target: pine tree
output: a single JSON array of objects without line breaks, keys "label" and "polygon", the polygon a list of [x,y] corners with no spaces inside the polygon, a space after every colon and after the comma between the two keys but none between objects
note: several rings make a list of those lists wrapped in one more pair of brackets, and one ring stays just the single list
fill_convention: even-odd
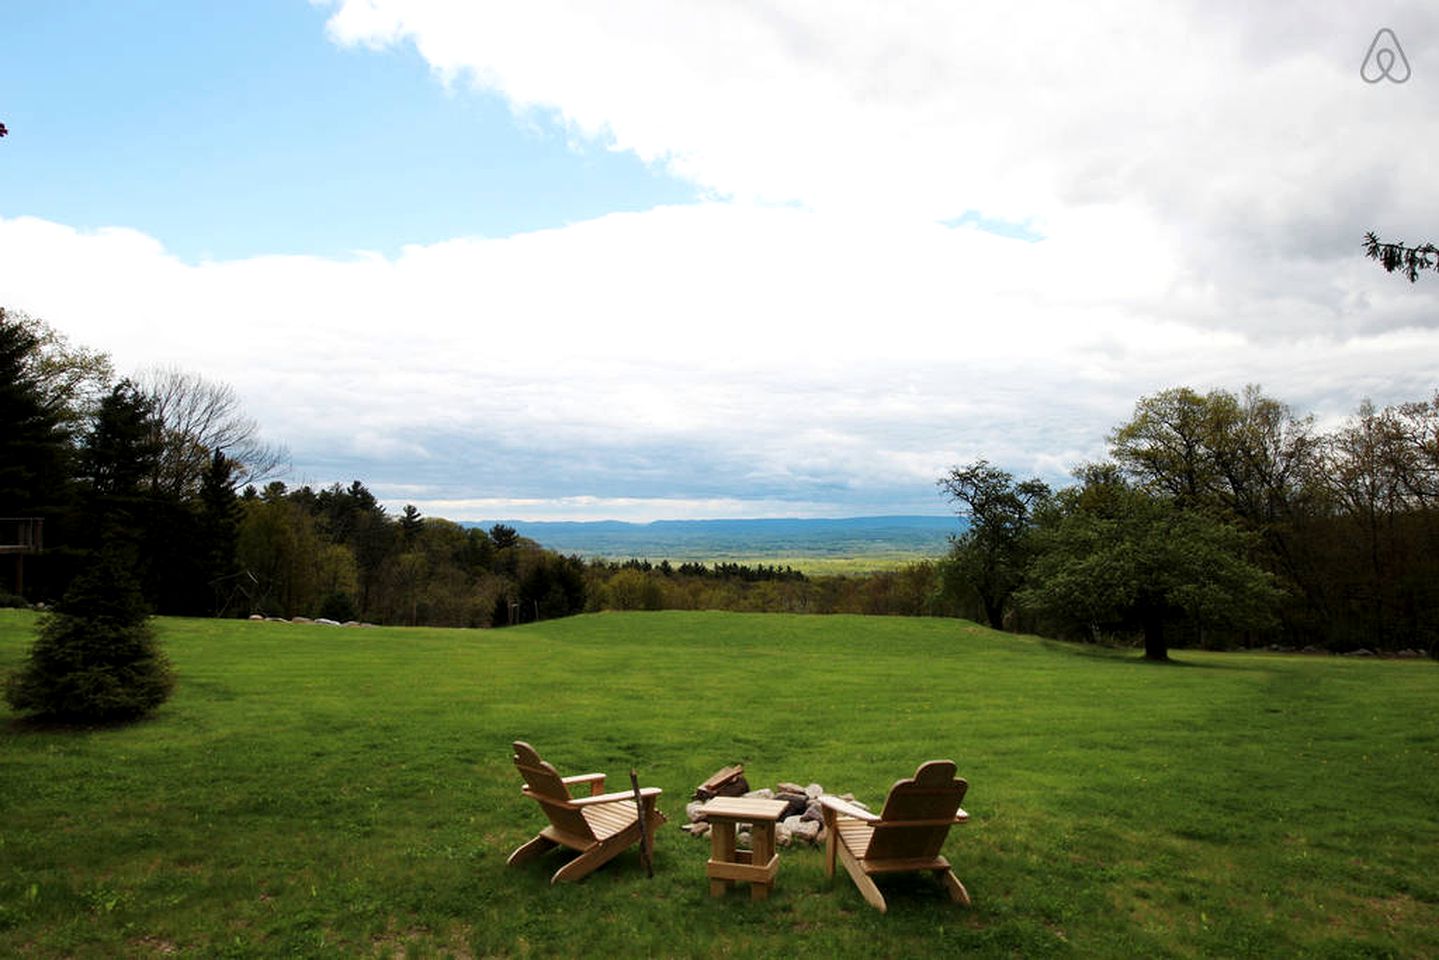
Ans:
[{"label": "pine tree", "polygon": [[167,700],[174,682],[169,662],[157,646],[140,589],[130,572],[130,563],[114,548],[103,551],[95,563],[76,578],[62,601],[44,621],[22,669],[11,677],[6,688],[6,700],[18,711],[46,719],[74,722],[111,722],[138,719]]},{"label": "pine tree", "polygon": [[68,483],[69,436],[65,428],[61,409],[47,393],[35,374],[41,344],[33,332],[11,319],[0,308],[0,428],[0,512],[0,516],[19,516],[53,512],[53,507]]},{"label": "pine tree", "polygon": [[237,556],[238,534],[241,512],[234,486],[237,463],[226,456],[219,450],[214,450],[208,467],[202,478],[198,506],[199,557],[204,582],[211,587],[228,580],[237,572]]},{"label": "pine tree", "polygon": [[404,509],[399,521],[402,537],[406,545],[411,545],[416,537],[423,528],[423,518],[419,510],[412,504],[407,504]]}]

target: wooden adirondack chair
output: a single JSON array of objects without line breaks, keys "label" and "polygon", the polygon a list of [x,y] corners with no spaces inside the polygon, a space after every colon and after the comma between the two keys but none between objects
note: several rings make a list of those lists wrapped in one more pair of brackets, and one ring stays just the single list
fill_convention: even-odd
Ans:
[{"label": "wooden adirondack chair", "polygon": [[[539,803],[550,822],[538,835],[515,850],[508,858],[507,865],[514,866],[531,860],[559,845],[578,851],[580,855],[559,868],[552,877],[551,883],[577,881],[642,839],[639,810],[633,791],[604,793],[604,773],[561,777],[553,766],[543,760],[527,742],[515,741],[514,763],[527,784],[521,792]],[[652,787],[639,790],[644,809],[648,848],[652,850],[654,831],[667,820],[655,807],[655,799],[663,791]],[[571,798],[570,787],[588,783],[590,796]]]},{"label": "wooden adirondack chair", "polygon": [[952,761],[934,760],[920,765],[913,778],[895,782],[879,816],[834,796],[821,796],[826,832],[826,875],[832,877],[837,855],[866,901],[883,913],[887,903],[871,876],[878,874],[925,871],[933,872],[940,879],[954,902],[969,905],[969,894],[940,852],[951,826],[968,821],[968,815],[960,806],[968,787],[967,780],[955,777],[956,766]]}]

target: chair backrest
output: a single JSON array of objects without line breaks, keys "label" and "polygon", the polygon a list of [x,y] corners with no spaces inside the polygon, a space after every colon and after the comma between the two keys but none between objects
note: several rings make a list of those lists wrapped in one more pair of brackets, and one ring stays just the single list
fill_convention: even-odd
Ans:
[{"label": "chair backrest", "polygon": [[571,804],[569,791],[556,769],[541,758],[528,743],[516,740],[513,744],[515,764],[530,791],[530,795],[539,802],[553,826],[569,834],[594,839],[593,831],[579,809]]},{"label": "chair backrest", "polygon": [[931,858],[938,856],[969,786],[966,780],[955,777],[956,765],[949,760],[935,760],[920,765],[913,778],[897,781],[891,789],[881,812],[881,821],[876,823],[864,859],[908,859]]}]

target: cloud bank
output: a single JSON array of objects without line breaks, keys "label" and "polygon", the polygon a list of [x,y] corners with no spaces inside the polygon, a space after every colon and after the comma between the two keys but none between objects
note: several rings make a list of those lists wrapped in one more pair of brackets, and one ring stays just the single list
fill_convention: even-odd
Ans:
[{"label": "cloud bank", "polygon": [[[1053,480],[1104,449],[1103,438],[1142,394],[1178,384],[1236,389],[1254,381],[1299,408],[1333,419],[1367,396],[1381,403],[1422,397],[1434,390],[1439,324],[1434,284],[1407,285],[1360,257],[1363,231],[1420,239],[1439,221],[1439,193],[1424,186],[1439,124],[1432,102],[1439,69],[1439,13],[1429,4],[1308,4],[1301,14],[1232,4],[1035,4],[993,11],[956,4],[459,4],[352,0],[332,5],[331,38],[377,51],[410,43],[456,91],[474,84],[508,97],[520,122],[560,124],[575,138],[630,152],[701,184],[712,199],[502,238],[470,238],[341,260],[278,256],[188,265],[167,254],[162,241],[120,228],[89,233],[28,217],[0,220],[0,301],[45,317],[78,340],[112,350],[122,367],[170,362],[234,384],[269,435],[291,446],[301,480],[365,479],[380,496],[453,518],[622,518],[938,512],[934,481],[949,465],[979,456]],[[1404,85],[1363,83],[1359,63],[1379,25],[1405,39],[1415,78]],[[1027,225],[1034,243],[979,229],[979,218]]]}]

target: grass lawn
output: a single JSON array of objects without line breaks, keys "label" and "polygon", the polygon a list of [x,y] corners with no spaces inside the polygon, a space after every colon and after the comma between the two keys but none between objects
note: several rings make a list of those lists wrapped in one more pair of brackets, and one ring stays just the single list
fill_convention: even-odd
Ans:
[{"label": "grass lawn", "polygon": [[[1153,666],[1126,655],[1001,634],[961,621],[668,612],[593,615],[499,631],[337,628],[169,619],[157,626],[180,677],[176,695],[152,720],[124,729],[33,731],[0,707],[0,956],[837,956],[1439,957],[1439,719],[1439,672],[1433,663],[1178,652],[1176,665]],[[755,785],[814,780],[873,802],[924,759],[951,757],[970,782],[970,825],[954,829],[945,850],[976,903],[956,908],[928,878],[894,878],[887,916],[868,909],[843,873],[829,885],[817,850],[785,850],[772,900],[710,899],[703,873],[708,844],[677,831],[692,786],[722,765],[741,760]],[[509,871],[503,859],[543,824],[538,806],[521,798],[508,743],[526,738],[565,773],[605,770],[619,788],[635,763],[645,784],[665,788],[654,879],[646,879],[632,850],[578,885],[548,886],[557,858]],[[32,614],[0,610],[0,670],[18,665],[32,637]]]}]

